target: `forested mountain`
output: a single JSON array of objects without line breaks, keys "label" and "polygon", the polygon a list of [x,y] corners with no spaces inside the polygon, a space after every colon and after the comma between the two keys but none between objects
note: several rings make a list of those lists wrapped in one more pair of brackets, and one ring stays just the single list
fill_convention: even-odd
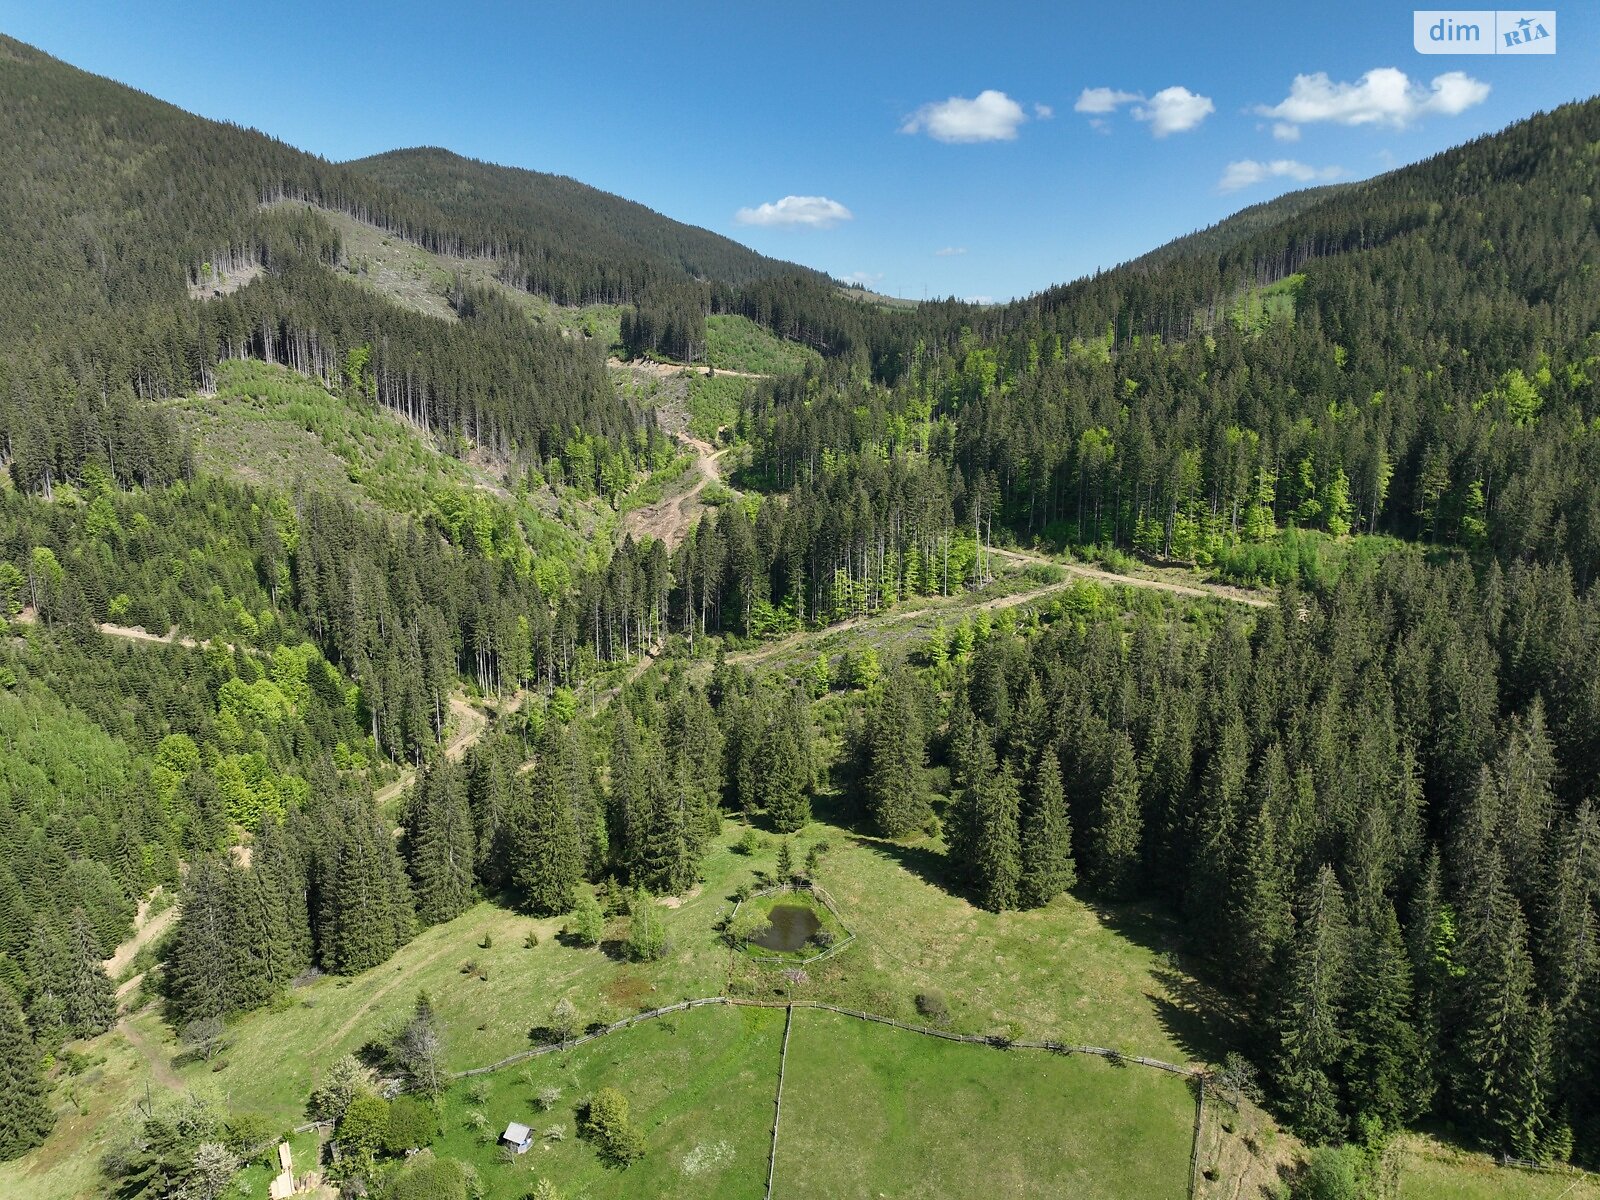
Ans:
[{"label": "forested mountain", "polygon": [[[1600,102],[1569,106],[1359,187],[1342,190],[1217,256],[1186,255],[1155,267],[1133,264],[973,318],[973,334],[952,354],[924,345],[893,388],[826,371],[804,382],[780,381],[757,396],[748,420],[757,469],[774,487],[811,486],[869,456],[943,476],[942,494],[966,498],[951,508],[950,529],[1008,526],[1016,537],[1082,545],[1106,544],[1208,565],[1246,553],[1287,524],[1330,533],[1383,532],[1460,546],[1472,552],[1567,563],[1582,587],[1600,570],[1600,509],[1596,509],[1600,359],[1600,240],[1594,215]],[[907,554],[918,522],[888,483],[896,467],[862,474],[860,511],[875,514],[855,545],[858,561]],[[834,522],[858,506],[833,505]],[[790,591],[774,578],[774,604]]]},{"label": "forested mountain", "polygon": [[[735,285],[796,273],[826,283],[825,275],[759,254],[723,236],[673,220],[636,203],[563,176],[481,162],[435,147],[396,150],[346,163],[347,167],[409,196],[425,200],[453,218],[477,227],[518,231],[519,240],[504,247],[526,261],[529,274],[559,281],[569,269],[574,281],[560,285],[574,303],[584,299],[616,299],[629,295],[627,281],[678,275]],[[584,294],[596,272],[591,264],[599,261],[616,281],[611,290]],[[532,289],[558,294],[549,284]]]}]

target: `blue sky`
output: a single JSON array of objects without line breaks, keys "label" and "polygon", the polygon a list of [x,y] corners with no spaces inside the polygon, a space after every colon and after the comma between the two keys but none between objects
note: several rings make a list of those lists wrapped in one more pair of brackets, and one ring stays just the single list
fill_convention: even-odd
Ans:
[{"label": "blue sky", "polygon": [[468,3],[189,0],[0,0],[0,31],[204,115],[251,125],[335,160],[428,143],[484,159],[570,175],[756,247],[895,294],[1009,298],[1113,264],[1260,200],[1323,178],[1362,179],[1600,88],[1600,5],[1559,5],[1555,56],[1423,56],[1412,48],[1412,8],[1389,3],[943,3],[698,4],[694,3]]}]

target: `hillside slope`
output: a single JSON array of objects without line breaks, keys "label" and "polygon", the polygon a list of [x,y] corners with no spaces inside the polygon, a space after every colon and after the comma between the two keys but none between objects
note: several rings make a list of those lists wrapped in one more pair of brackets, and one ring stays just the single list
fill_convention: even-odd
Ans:
[{"label": "hillside slope", "polygon": [[564,258],[579,247],[585,256],[605,261],[620,275],[642,260],[665,272],[736,285],[795,272],[825,281],[823,274],[764,256],[724,236],[671,219],[634,202],[563,176],[482,162],[433,146],[392,151],[344,164],[357,173],[433,205],[451,217],[476,225],[522,230],[528,250]]}]

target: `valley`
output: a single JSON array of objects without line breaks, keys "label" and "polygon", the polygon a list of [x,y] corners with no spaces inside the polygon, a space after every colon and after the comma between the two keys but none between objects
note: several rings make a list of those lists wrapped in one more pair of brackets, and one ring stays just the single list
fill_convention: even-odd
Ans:
[{"label": "valley", "polygon": [[[575,181],[421,146],[341,161],[181,109],[0,35],[0,465],[0,1194],[38,1200],[188,1200],[279,1195],[279,1143],[293,1151],[296,1194],[399,1200],[963,1196],[1316,1200],[1600,1195],[1600,224],[1600,99],[1562,104],[1376,176],[1288,193],[1121,264],[1014,300],[892,300],[866,270],[840,280]],[[811,233],[874,218],[821,196],[790,196],[733,218],[756,247],[787,221]],[[1154,123],[1159,99],[1088,88],[1085,114]],[[962,143],[924,113],[894,135]]]}]

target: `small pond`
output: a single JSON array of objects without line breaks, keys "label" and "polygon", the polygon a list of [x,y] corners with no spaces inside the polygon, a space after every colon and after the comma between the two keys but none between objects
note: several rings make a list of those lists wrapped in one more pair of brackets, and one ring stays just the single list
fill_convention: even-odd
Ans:
[{"label": "small pond", "polygon": [[768,926],[758,935],[751,940],[751,944],[775,951],[790,952],[801,950],[821,927],[821,922],[815,911],[808,906],[793,904],[777,904],[768,913]]}]

